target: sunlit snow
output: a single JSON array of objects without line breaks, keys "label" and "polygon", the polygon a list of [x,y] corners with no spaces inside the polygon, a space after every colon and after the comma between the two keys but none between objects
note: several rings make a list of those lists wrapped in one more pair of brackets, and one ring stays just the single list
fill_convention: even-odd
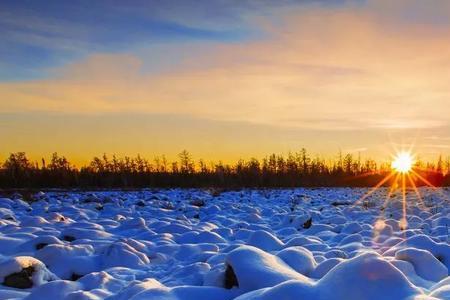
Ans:
[{"label": "sunlit snow", "polygon": [[403,207],[401,190],[393,191],[389,202],[385,201],[387,190],[382,187],[355,206],[355,201],[367,193],[368,189],[323,189],[214,191],[200,190],[153,190],[122,192],[50,192],[38,194],[35,202],[24,202],[17,194],[0,200],[0,299],[97,299],[120,300],[130,299],[181,300],[257,300],[306,299],[310,300],[419,299],[450,299],[450,263],[448,190],[443,189],[438,193],[432,189],[420,188],[421,202],[412,189],[407,192],[407,228],[402,227]]}]

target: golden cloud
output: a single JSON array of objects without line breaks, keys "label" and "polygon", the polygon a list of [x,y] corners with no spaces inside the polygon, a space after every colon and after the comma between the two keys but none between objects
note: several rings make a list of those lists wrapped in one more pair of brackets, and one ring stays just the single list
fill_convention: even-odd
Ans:
[{"label": "golden cloud", "polygon": [[[380,6],[370,2],[366,8],[360,6],[331,9],[317,6],[285,12],[281,18],[254,20],[268,34],[262,39],[232,44],[208,45],[202,51],[180,52],[185,58],[179,66],[168,71],[150,73],[143,67],[154,53],[140,49],[139,56],[131,54],[98,54],[58,69],[50,79],[0,84],[0,112],[48,111],[89,114],[125,112],[172,114],[223,121],[243,121],[273,126],[335,130],[340,129],[437,127],[447,125],[450,111],[450,63],[450,31],[434,24],[412,23],[406,25],[392,22],[379,12]],[[398,14],[393,7],[390,12]]]}]

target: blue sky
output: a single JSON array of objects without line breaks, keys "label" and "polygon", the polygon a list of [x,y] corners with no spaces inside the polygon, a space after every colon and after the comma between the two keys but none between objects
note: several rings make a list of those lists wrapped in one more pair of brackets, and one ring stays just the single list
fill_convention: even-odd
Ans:
[{"label": "blue sky", "polygon": [[1,1],[0,6],[0,34],[2,41],[0,48],[0,80],[13,80],[32,79],[45,76],[47,70],[64,64],[95,52],[104,52],[117,53],[152,44],[162,43],[206,41],[221,42],[235,42],[252,37],[255,33],[252,28],[245,27],[241,15],[258,6],[244,3],[236,5],[207,1]]}]

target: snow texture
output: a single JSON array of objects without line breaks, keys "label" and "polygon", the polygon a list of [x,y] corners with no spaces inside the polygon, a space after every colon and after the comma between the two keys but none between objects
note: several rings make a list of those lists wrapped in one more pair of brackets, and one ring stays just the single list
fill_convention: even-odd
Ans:
[{"label": "snow texture", "polygon": [[450,262],[448,189],[442,189],[438,192],[421,187],[421,202],[412,190],[407,193],[407,227],[402,221],[401,191],[396,191],[385,205],[386,189],[379,189],[359,205],[352,205],[369,190],[348,188],[334,189],[316,189],[215,191],[201,190],[161,190],[82,192],[40,192],[35,202],[28,203],[18,198],[0,198],[0,299],[20,300],[57,299],[82,300],[290,300],[302,299],[315,300],[387,300],[450,299]]}]

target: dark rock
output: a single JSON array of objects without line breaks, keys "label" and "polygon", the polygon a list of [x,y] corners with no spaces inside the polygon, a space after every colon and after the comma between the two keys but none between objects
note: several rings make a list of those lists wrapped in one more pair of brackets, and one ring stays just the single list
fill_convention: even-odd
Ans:
[{"label": "dark rock", "polygon": [[209,192],[212,197],[219,197],[224,191],[224,189],[216,188],[212,189],[210,189]]},{"label": "dark rock", "polygon": [[36,244],[35,248],[37,249],[35,250],[39,250],[47,246],[49,244],[45,243],[38,243],[39,244]]},{"label": "dark rock", "polygon": [[227,265],[226,272],[225,270],[224,288],[229,289],[233,288],[234,287],[239,287],[239,284],[236,276],[233,269],[230,265]]},{"label": "dark rock", "polygon": [[190,204],[197,207],[201,207],[205,206],[206,203],[205,202],[203,199],[194,199],[190,201]]},{"label": "dark rock", "polygon": [[161,206],[161,208],[168,210],[174,210],[174,207],[172,203],[170,202],[164,202]]},{"label": "dark rock", "polygon": [[70,280],[72,281],[76,281],[82,277],[83,277],[83,275],[75,274],[77,273],[72,273]]},{"label": "dark rock", "polygon": [[4,279],[3,285],[6,286],[21,289],[27,289],[32,287],[33,283],[31,278],[35,270],[34,267],[30,266],[21,270],[20,272],[14,273],[7,276]]},{"label": "dark rock", "polygon": [[63,240],[70,242],[71,242],[75,240],[76,240],[76,238],[72,236],[66,235],[63,237]]},{"label": "dark rock", "polygon": [[303,228],[306,229],[310,228],[312,225],[312,219],[311,217],[303,224]]},{"label": "dark rock", "polygon": [[350,205],[352,204],[348,202],[344,202],[334,201],[336,202],[332,202],[331,205],[334,206],[339,206]]}]

